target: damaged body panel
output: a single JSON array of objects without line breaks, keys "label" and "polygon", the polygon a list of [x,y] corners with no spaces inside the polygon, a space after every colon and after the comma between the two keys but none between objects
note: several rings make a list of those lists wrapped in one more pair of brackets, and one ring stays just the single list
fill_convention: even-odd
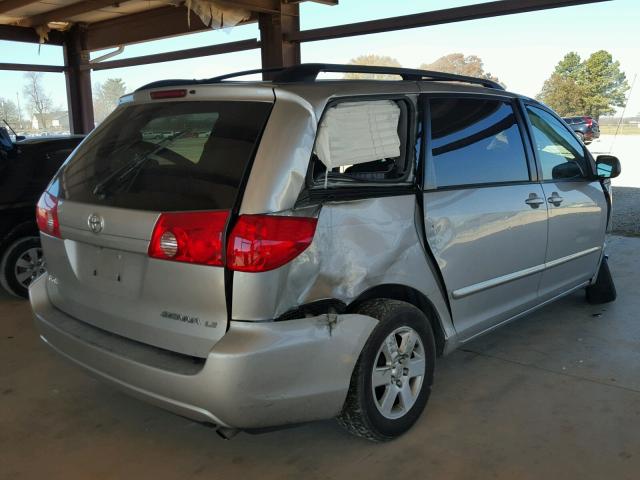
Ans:
[{"label": "damaged body panel", "polygon": [[279,317],[294,307],[324,299],[337,299],[348,305],[368,290],[379,285],[402,285],[419,291],[431,301],[437,313],[446,337],[452,336],[455,331],[431,265],[418,238],[418,227],[415,221],[416,199],[414,194],[389,197],[325,203],[320,212],[314,241],[309,248],[289,264],[279,269],[257,275],[239,272],[234,275],[234,301],[232,310],[234,318],[260,321]]},{"label": "damaged body panel", "polygon": [[132,395],[188,418],[225,427],[246,429],[266,427],[333,417],[339,413],[346,396],[352,370],[363,346],[378,321],[367,316],[352,314],[329,316],[323,315],[284,322],[232,322],[227,333],[210,351],[204,361],[195,363],[187,357],[152,348],[124,337],[114,335],[75,319],[56,309],[49,300],[46,289],[46,277],[41,277],[30,291],[36,323],[42,339],[52,348],[100,379]]}]

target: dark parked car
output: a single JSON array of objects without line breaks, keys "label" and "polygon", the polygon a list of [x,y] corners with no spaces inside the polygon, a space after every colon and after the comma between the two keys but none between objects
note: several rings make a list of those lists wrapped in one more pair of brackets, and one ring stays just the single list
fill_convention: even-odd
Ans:
[{"label": "dark parked car", "polygon": [[29,284],[44,270],[44,266],[35,214],[35,206],[40,195],[63,162],[84,137],[82,136],[47,137],[26,139],[17,135],[15,143],[4,127],[0,127],[0,283],[7,291],[18,296],[27,297]]},{"label": "dark parked car", "polygon": [[600,137],[600,131],[598,123],[590,116],[578,116],[576,117],[568,117],[563,119],[586,145],[587,144]]}]

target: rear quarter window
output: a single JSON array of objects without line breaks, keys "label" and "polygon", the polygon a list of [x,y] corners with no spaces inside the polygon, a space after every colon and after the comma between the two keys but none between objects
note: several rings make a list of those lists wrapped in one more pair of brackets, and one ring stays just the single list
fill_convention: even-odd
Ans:
[{"label": "rear quarter window", "polygon": [[387,99],[361,101],[343,101],[329,106],[321,119],[313,151],[311,165],[311,182],[314,187],[384,184],[410,181],[411,164],[408,149],[410,122],[409,113],[410,109],[408,101]]}]

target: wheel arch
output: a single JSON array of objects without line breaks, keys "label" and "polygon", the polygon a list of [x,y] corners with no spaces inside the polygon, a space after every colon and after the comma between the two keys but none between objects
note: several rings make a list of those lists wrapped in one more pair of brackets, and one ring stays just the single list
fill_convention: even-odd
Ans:
[{"label": "wheel arch", "polygon": [[347,306],[347,312],[355,312],[364,301],[378,298],[397,300],[406,302],[414,306],[423,312],[430,323],[435,338],[437,355],[442,356],[444,352],[447,338],[439,315],[435,307],[428,297],[415,288],[400,284],[382,284],[371,288],[363,292]]},{"label": "wheel arch", "polygon": [[30,220],[25,219],[16,225],[3,235],[0,241],[0,258],[4,255],[6,249],[18,239],[23,236],[39,236],[39,232],[37,226],[34,214],[34,218]]}]

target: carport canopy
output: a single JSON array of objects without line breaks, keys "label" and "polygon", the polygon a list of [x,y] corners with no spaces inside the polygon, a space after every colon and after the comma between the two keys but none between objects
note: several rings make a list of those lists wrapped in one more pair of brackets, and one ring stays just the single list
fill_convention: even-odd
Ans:
[{"label": "carport canopy", "polygon": [[[499,0],[458,7],[301,31],[299,2],[308,1],[325,4],[329,8],[338,4],[338,0],[186,0],[25,0],[0,0],[0,40],[53,44],[62,46],[64,51],[64,66],[9,63],[0,63],[0,70],[59,72],[65,73],[71,129],[73,133],[88,133],[94,126],[91,85],[91,71],[133,66],[199,57],[260,48],[262,68],[266,69],[290,66],[300,63],[300,43],[421,27],[612,0]],[[235,25],[259,23],[260,38],[116,60],[90,61],[90,52],[201,31],[229,25],[229,20]],[[393,13],[393,2],[389,1],[389,14]]]}]

